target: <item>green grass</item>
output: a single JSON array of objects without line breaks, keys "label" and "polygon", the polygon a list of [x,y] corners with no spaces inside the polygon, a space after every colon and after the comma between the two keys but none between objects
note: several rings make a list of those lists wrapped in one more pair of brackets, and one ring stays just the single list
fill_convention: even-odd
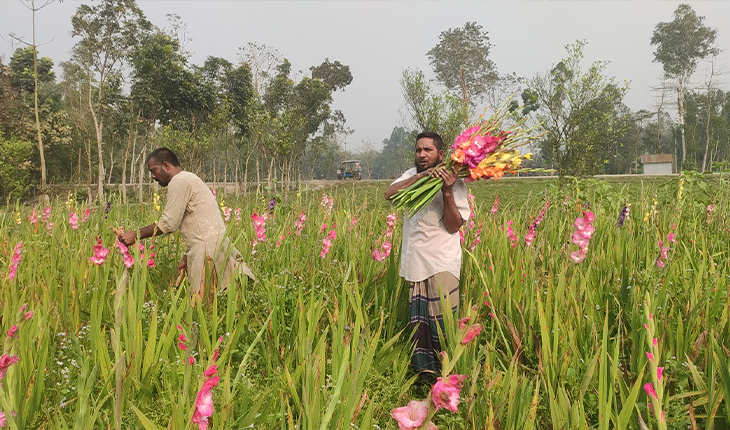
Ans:
[{"label": "green grass", "polygon": [[[390,258],[380,264],[370,256],[386,227],[386,216],[394,209],[382,198],[387,182],[365,182],[283,194],[266,224],[267,239],[252,251],[252,212],[268,212],[269,195],[219,195],[227,206],[242,208],[240,221],[231,216],[229,233],[259,279],[254,283],[243,279],[217,296],[211,308],[191,307],[186,287],[175,288],[175,269],[184,249],[178,235],[155,239],[156,268],[139,263],[127,271],[113,245],[113,227],[136,228],[160,216],[151,203],[124,206],[115,200],[108,214],[99,206],[74,231],[67,222],[72,209],[82,216],[86,203],[57,201],[52,206],[53,236],[48,234],[45,222],[29,223],[31,207],[9,205],[0,212],[0,327],[4,333],[18,323],[18,337],[3,340],[3,352],[20,357],[1,381],[0,408],[12,429],[69,428],[190,429],[195,397],[215,354],[221,383],[214,390],[213,428],[307,429],[397,427],[389,410],[423,398],[425,390],[413,385],[407,325],[407,287],[397,275],[401,222],[399,218]],[[725,178],[690,175],[682,179],[682,199],[678,199],[680,177],[611,180],[503,179],[469,185],[476,198],[475,227],[465,226],[465,248],[471,248],[477,228],[483,227],[474,252],[465,252],[461,278],[462,313],[476,305],[475,320],[484,327],[474,346],[462,353],[453,371],[467,376],[458,414],[439,410],[433,419],[440,429],[529,428],[688,428],[730,427],[730,366],[728,307],[730,189]],[[576,266],[569,258],[574,221],[587,204],[597,217],[586,260]],[[656,421],[642,386],[652,380],[658,366],[664,367],[661,407],[666,423]],[[98,267],[88,261],[98,235],[111,251],[106,263]],[[531,246],[526,246],[523,238],[548,198],[551,204]],[[661,241],[672,231],[677,235],[664,268],[656,267]],[[16,280],[6,279],[13,248],[21,240],[24,248]],[[321,260],[322,240],[336,224],[337,236],[328,255]],[[646,358],[648,335],[658,338],[654,367]],[[510,219],[519,239],[514,248],[502,229]],[[632,213],[621,229],[617,226],[618,214],[629,201]],[[323,191],[335,198],[332,213],[319,206]],[[449,323],[445,334],[450,348],[458,342],[458,331]],[[307,219],[300,237],[293,225],[304,209]],[[648,309],[656,321],[654,335],[644,328]],[[23,303],[36,314],[25,322],[19,309]],[[180,331],[187,335],[188,351],[177,348]],[[490,213],[497,195],[500,203],[496,215]],[[134,247],[135,260],[145,262]],[[705,207],[716,204],[709,216]]]}]

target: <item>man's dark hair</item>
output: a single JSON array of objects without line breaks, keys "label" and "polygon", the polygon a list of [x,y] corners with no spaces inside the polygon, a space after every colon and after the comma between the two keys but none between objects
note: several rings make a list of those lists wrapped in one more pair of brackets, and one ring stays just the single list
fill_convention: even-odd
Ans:
[{"label": "man's dark hair", "polygon": [[179,161],[175,153],[169,149],[164,147],[161,147],[154,150],[147,156],[146,161],[155,160],[155,164],[162,164],[166,162],[175,167],[179,167]]},{"label": "man's dark hair", "polygon": [[416,139],[416,143],[422,138],[429,138],[433,140],[434,145],[438,151],[441,151],[443,146],[443,142],[441,137],[438,133],[434,132],[426,131],[428,132],[422,132],[417,135]]}]

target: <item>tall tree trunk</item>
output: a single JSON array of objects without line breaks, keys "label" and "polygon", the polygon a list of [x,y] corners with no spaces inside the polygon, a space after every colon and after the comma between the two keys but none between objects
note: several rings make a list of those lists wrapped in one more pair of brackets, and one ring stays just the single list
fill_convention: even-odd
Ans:
[{"label": "tall tree trunk", "polygon": [[256,187],[257,191],[257,195],[258,195],[260,184],[261,183],[260,172],[259,158],[257,156],[256,160],[256,164],[257,180],[257,185]]},{"label": "tall tree trunk", "polygon": [[684,128],[685,122],[684,116],[685,116],[684,104],[684,100],[685,88],[686,85],[684,77],[680,81],[680,85],[678,97],[678,101],[680,121],[680,131],[682,151],[682,162],[680,168],[681,171],[684,167],[684,164],[686,160],[686,151],[685,132]]},{"label": "tall tree trunk", "polygon": [[[97,144],[98,158],[98,181],[97,198],[100,202],[103,201],[103,184],[105,173],[103,159],[103,150],[102,146],[103,130],[103,117],[101,117],[101,105],[98,117],[94,108],[92,98],[92,88],[91,73],[87,71],[89,78],[88,103],[95,127]],[[98,97],[98,101],[101,102],[101,90],[104,82],[100,79]]]},{"label": "tall tree trunk", "polygon": [[108,185],[111,185],[112,177],[113,173],[114,161],[113,147],[110,152],[110,166],[108,180]]},{"label": "tall tree trunk", "polygon": [[138,202],[141,203],[143,202],[143,183],[144,165],[144,161],[146,157],[146,149],[148,142],[145,142],[141,150],[140,158],[140,162],[138,176]]},{"label": "tall tree trunk", "polygon": [[36,8],[34,3],[32,3],[31,12],[32,10],[32,35],[34,82],[34,103],[35,123],[37,135],[37,144],[39,152],[41,176],[41,200],[46,206],[49,202],[49,198],[47,192],[47,174],[44,150],[42,139],[41,127],[39,117],[38,94],[38,82],[37,59],[36,30],[35,19],[35,12],[45,6],[45,5],[37,9]]}]

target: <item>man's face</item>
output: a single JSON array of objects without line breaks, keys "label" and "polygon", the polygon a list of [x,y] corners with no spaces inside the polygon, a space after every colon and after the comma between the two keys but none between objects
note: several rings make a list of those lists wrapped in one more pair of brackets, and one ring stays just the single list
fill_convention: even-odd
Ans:
[{"label": "man's face", "polygon": [[438,150],[434,144],[433,139],[424,137],[417,141],[415,149],[415,166],[418,173],[422,172],[430,168],[438,165],[442,161],[443,155],[443,150]]},{"label": "man's face", "polygon": [[147,164],[152,177],[156,182],[163,187],[166,187],[169,183],[172,177],[169,171],[169,165],[167,162],[159,163],[154,159],[150,159]]}]

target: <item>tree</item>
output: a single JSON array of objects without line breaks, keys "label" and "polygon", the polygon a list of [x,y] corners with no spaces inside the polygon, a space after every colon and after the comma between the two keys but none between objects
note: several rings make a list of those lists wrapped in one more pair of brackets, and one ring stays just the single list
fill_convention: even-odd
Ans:
[{"label": "tree", "polygon": [[[108,86],[120,80],[121,66],[135,45],[144,38],[144,34],[150,31],[152,26],[134,0],[102,0],[97,6],[81,5],[72,18],[72,36],[81,38],[73,48],[74,59],[86,69],[89,80],[87,104],[94,123],[98,156],[98,199],[103,201],[103,185],[105,174],[103,158],[104,126],[105,112],[111,101],[108,96]],[[96,84],[96,96],[92,95],[93,84]]]},{"label": "tree", "polygon": [[12,38],[26,45],[31,49],[33,62],[34,96],[34,108],[36,132],[37,146],[39,152],[41,176],[41,188],[47,201],[47,196],[45,192],[47,184],[47,176],[45,159],[40,120],[38,100],[38,82],[37,51],[38,46],[36,40],[35,14],[50,4],[55,0],[45,0],[41,6],[36,6],[35,0],[23,0],[22,3],[27,9],[31,11],[32,17],[32,43],[28,43],[11,33]]},{"label": "tree", "polygon": [[684,134],[685,114],[684,100],[690,79],[696,69],[699,60],[715,55],[719,52],[713,45],[718,31],[703,25],[704,17],[698,16],[689,4],[680,4],[674,12],[674,20],[670,22],[661,22],[656,25],[651,40],[651,45],[656,47],[653,61],[661,63],[665,74],[676,82],[676,88],[678,95],[678,111],[680,119],[680,126],[682,150],[682,164],[686,159],[687,153]]},{"label": "tree", "polygon": [[618,143],[618,138],[622,135],[625,122],[619,113],[622,108],[622,99],[628,89],[628,84],[619,87],[614,78],[608,78],[603,75],[607,62],[595,61],[587,71],[582,71],[581,64],[585,41],[578,41],[574,44],[566,46],[567,56],[544,74],[538,74],[528,82],[527,100],[531,102],[531,108],[536,109],[537,117],[545,134],[539,143],[545,160],[550,160],[552,167],[558,170],[559,175],[589,175],[597,173],[606,162],[605,153]]},{"label": "tree", "polygon": [[329,89],[331,93],[339,90],[344,90],[345,87],[351,83],[353,78],[350,72],[349,66],[341,64],[339,61],[330,62],[327,58],[320,66],[312,66],[310,69],[312,73],[312,78],[321,80]]},{"label": "tree", "polygon": [[412,129],[417,128],[421,131],[433,131],[439,133],[446,144],[452,143],[466,125],[464,119],[468,117],[468,105],[459,98],[448,93],[436,94],[426,80],[422,71],[418,70],[406,69],[403,73],[400,83],[405,103],[408,127]]},{"label": "tree", "polygon": [[482,30],[482,26],[474,22],[468,22],[461,28],[450,29],[439,34],[439,43],[427,53],[428,58],[436,76],[437,81],[451,91],[461,92],[461,98],[465,104],[469,104],[473,98],[483,95],[491,85],[498,81],[499,77],[494,63],[488,58],[491,45],[487,32]]},{"label": "tree", "polygon": [[[47,57],[38,57],[32,45],[15,51],[9,63],[11,84],[17,91],[16,102],[11,114],[16,117],[15,126],[12,131],[16,136],[25,141],[36,141],[36,151],[33,158],[34,167],[38,166],[40,173],[40,189],[45,197],[49,168],[48,163],[61,167],[63,163],[57,163],[62,148],[70,142],[70,129],[67,124],[67,116],[64,108],[65,104],[60,86],[55,81],[55,74],[53,70],[53,61]],[[46,151],[50,151],[54,154],[50,161],[46,160]]]},{"label": "tree", "polygon": [[17,199],[25,197],[27,192],[30,187],[30,164],[29,160],[33,145],[29,142],[18,139],[14,137],[8,140],[0,136],[0,197],[8,199]]},{"label": "tree", "polygon": [[395,127],[391,133],[390,137],[383,140],[383,148],[379,155],[375,164],[374,173],[380,178],[397,178],[407,169],[414,166],[415,154],[414,149],[416,132],[410,132],[402,127]]}]

